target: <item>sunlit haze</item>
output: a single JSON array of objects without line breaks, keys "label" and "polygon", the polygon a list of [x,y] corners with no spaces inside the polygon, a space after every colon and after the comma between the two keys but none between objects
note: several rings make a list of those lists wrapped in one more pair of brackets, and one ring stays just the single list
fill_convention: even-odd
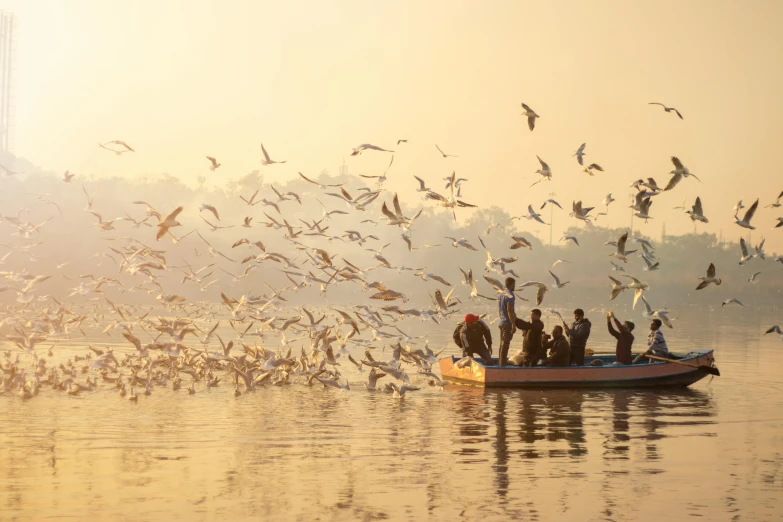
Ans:
[{"label": "sunlit haze", "polygon": [[[687,215],[671,208],[700,195],[709,224],[695,227],[736,241],[745,231],[733,225],[733,206],[740,197],[747,203],[761,197],[755,237],[768,236],[768,250],[782,249],[783,235],[770,230],[780,212],[763,208],[783,189],[778,158],[783,117],[783,73],[777,64],[783,43],[780,2],[416,2],[277,2],[157,1],[109,2],[101,0],[43,1],[0,1],[0,8],[15,12],[18,22],[13,153],[44,169],[59,172],[68,169],[82,176],[140,176],[166,172],[192,184],[202,174],[214,185],[260,168],[260,143],[285,164],[263,170],[267,180],[281,181],[327,169],[334,174],[345,157],[350,173],[379,174],[388,166],[388,155],[371,154],[349,157],[352,147],[368,142],[398,151],[386,187],[400,192],[402,200],[414,196],[415,175],[437,181],[453,171],[469,180],[464,199],[482,207],[498,204],[516,216],[554,192],[567,209],[575,198],[597,208],[608,191],[618,200],[604,226],[629,226],[628,186],[634,179],[650,177],[665,185],[673,168],[668,158],[676,154],[703,182],[689,179],[654,201],[653,218],[641,231],[657,238],[665,221],[668,233],[686,233],[695,229]],[[589,178],[570,155],[585,141],[588,161],[601,164],[606,171]],[[125,139],[138,153],[118,157],[98,147],[98,142]],[[539,167],[536,154],[549,163],[554,173],[552,182],[529,188]],[[541,115],[534,133],[529,131],[519,103],[527,103]],[[647,103],[654,100],[680,109],[684,120]],[[210,173],[204,155],[216,156],[224,166]],[[555,214],[555,235],[574,222]],[[443,159],[434,144],[459,157]],[[543,239],[549,232],[543,225],[535,232]]]}]

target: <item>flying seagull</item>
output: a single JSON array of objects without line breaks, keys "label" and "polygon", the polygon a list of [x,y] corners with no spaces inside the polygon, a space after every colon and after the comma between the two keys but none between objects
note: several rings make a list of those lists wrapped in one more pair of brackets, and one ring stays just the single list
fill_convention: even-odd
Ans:
[{"label": "flying seagull", "polygon": [[592,171],[595,170],[602,172],[605,170],[600,166],[601,165],[595,163],[591,163],[583,169],[583,171],[591,176],[593,176],[594,175]]},{"label": "flying seagull", "polygon": [[170,214],[160,221],[157,225],[159,229],[156,236],[156,240],[160,240],[172,227],[181,226],[181,225],[176,219],[179,214],[183,211],[183,207],[181,206],[176,209]]},{"label": "flying seagull", "polygon": [[207,159],[211,162],[210,171],[214,171],[219,167],[222,165],[213,157],[207,156],[206,155],[206,159]]},{"label": "flying seagull", "polygon": [[415,190],[418,192],[430,192],[430,188],[426,187],[426,183],[420,178],[414,175],[414,178],[418,181],[420,186],[419,187],[419,188]]},{"label": "flying seagull", "polygon": [[703,215],[702,203],[699,197],[697,197],[693,206],[691,210],[686,210],[686,212],[694,222],[696,221],[700,221],[704,223],[709,223],[708,219]]},{"label": "flying seagull", "polygon": [[742,255],[741,259],[739,263],[740,265],[744,265],[754,257],[757,255],[755,254],[750,254],[746,243],[743,237],[740,240],[740,246]]},{"label": "flying seagull", "polygon": [[550,168],[546,162],[544,162],[537,154],[537,158],[541,165],[541,169],[534,172],[541,175],[541,179],[532,184],[531,187],[539,183],[544,180],[551,181],[552,176],[552,172]]},{"label": "flying seagull", "polygon": [[576,156],[577,160],[580,165],[583,165],[583,156],[587,154],[584,153],[585,146],[586,148],[586,143],[583,143],[572,156]]},{"label": "flying seagull", "polygon": [[527,248],[531,250],[533,249],[532,245],[526,238],[519,236],[511,236],[515,243],[508,248],[512,249]]},{"label": "flying seagull", "polygon": [[355,156],[361,154],[365,150],[373,150],[387,152],[394,152],[396,151],[384,149],[380,147],[370,144],[362,144],[352,150],[351,156]]},{"label": "flying seagull", "polygon": [[444,153],[437,144],[435,144],[436,148],[441,154],[444,157],[442,158],[455,157],[459,157],[454,155]]},{"label": "flying seagull", "polygon": [[646,221],[653,218],[649,215],[649,211],[652,204],[653,203],[650,197],[646,197],[640,204],[640,210],[635,214],[635,216],[645,220]]},{"label": "flying seagull", "polygon": [[[118,155],[120,155],[125,152],[134,152],[136,151],[132,148],[125,142],[121,140],[113,140],[102,144],[98,143],[100,147],[113,152]],[[124,148],[126,150],[117,150],[110,147],[107,145],[118,145]]]},{"label": "flying seagull", "polygon": [[528,125],[531,132],[533,130],[535,126],[535,120],[540,117],[536,112],[527,105],[525,103],[521,103],[521,107],[525,110],[522,115],[527,117],[528,121]]},{"label": "flying seagull", "polygon": [[648,104],[656,105],[660,105],[667,113],[674,111],[680,119],[684,119],[683,118],[680,112],[676,109],[672,107],[668,107],[661,103],[657,102],[649,102]]},{"label": "flying seagull", "polygon": [[781,340],[783,340],[783,332],[779,326],[775,325],[771,327],[766,331],[765,330],[765,335],[771,333],[777,333]]},{"label": "flying seagull", "polygon": [[611,253],[610,252],[610,256],[615,257],[620,260],[627,263],[627,256],[637,250],[627,251],[625,250],[626,242],[627,244],[628,233],[626,232],[619,238],[616,244],[616,251]]},{"label": "flying seagull", "polygon": [[653,310],[643,295],[640,298],[644,304],[645,310],[643,316],[650,319],[658,319],[669,328],[673,328],[673,326],[666,310]]},{"label": "flying seagull", "polygon": [[702,282],[697,286],[696,290],[700,290],[706,288],[709,284],[713,283],[717,285],[720,285],[722,281],[721,279],[716,277],[716,269],[713,263],[708,266],[706,278],[705,276],[698,277]]},{"label": "flying seagull", "polygon": [[775,202],[771,204],[766,206],[765,208],[778,208],[782,206],[783,206],[780,201],[783,197],[783,190],[777,197]]},{"label": "flying seagull", "polygon": [[572,201],[572,211],[570,215],[577,219],[587,222],[591,219],[588,215],[590,211],[594,209],[594,207],[582,208],[582,200],[578,201]]},{"label": "flying seagull", "polygon": [[542,303],[544,296],[548,290],[548,286],[543,283],[532,281],[526,282],[521,285],[519,289],[531,286],[537,286],[536,299],[536,305],[540,305]]},{"label": "flying seagull", "polygon": [[613,300],[625,290],[628,288],[625,284],[611,276],[608,276],[612,282],[612,290],[610,296],[610,300]]},{"label": "flying seagull", "polygon": [[663,190],[668,191],[672,189],[683,179],[691,176],[700,181],[698,177],[691,173],[688,168],[684,166],[677,156],[673,156],[670,158],[675,167],[676,168],[669,173],[673,175],[669,182]]},{"label": "flying seagull", "polygon": [[263,143],[261,143],[261,147],[264,158],[262,161],[262,165],[266,166],[269,165],[277,163],[282,164],[282,163],[286,163],[287,160],[281,161],[276,161],[271,159],[268,153],[263,145]]},{"label": "flying seagull", "polygon": [[532,207],[532,205],[528,205],[528,214],[521,216],[517,217],[513,217],[512,220],[517,219],[525,218],[538,221],[540,223],[547,225],[542,219],[540,214],[536,213]]},{"label": "flying seagull", "polygon": [[751,230],[755,230],[755,227],[750,224],[750,222],[754,215],[758,207],[759,200],[757,199],[747,210],[742,220],[740,220],[736,214],[734,217],[735,223],[740,226]]},{"label": "flying seagull", "polygon": [[553,288],[558,289],[565,287],[570,281],[568,281],[561,283],[560,279],[550,270],[549,272],[552,277],[554,278],[555,282],[553,286]]},{"label": "flying seagull", "polygon": [[552,199],[547,199],[542,205],[540,208],[540,209],[544,209],[548,203],[556,206],[562,210],[562,207],[556,200]]}]

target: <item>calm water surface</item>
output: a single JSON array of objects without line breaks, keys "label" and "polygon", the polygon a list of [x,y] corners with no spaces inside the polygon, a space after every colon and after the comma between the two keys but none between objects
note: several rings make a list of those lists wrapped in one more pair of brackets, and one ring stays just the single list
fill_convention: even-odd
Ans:
[{"label": "calm water surface", "polygon": [[[47,389],[30,401],[0,396],[0,520],[72,519],[77,520],[342,520],[662,520],[779,520],[783,519],[783,407],[781,370],[783,343],[775,336],[760,336],[766,326],[783,322],[781,311],[755,313],[690,310],[666,333],[672,348],[713,347],[723,376],[686,389],[669,391],[483,390],[455,385],[442,391],[426,386],[401,400],[362,389],[362,376],[350,367],[351,393],[306,386],[269,387],[233,398],[229,383],[188,396],[185,391],[158,388],[135,404],[121,398],[110,384],[75,398]],[[610,348],[610,339],[598,312],[594,312],[593,349]],[[443,325],[435,345],[445,345],[451,329]]]}]

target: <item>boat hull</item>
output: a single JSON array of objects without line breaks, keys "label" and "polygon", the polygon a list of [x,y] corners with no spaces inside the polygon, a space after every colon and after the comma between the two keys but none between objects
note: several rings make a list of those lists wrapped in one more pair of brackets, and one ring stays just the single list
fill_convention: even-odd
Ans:
[{"label": "boat hull", "polygon": [[607,364],[600,366],[543,367],[486,366],[479,360],[475,360],[463,368],[456,367],[457,357],[447,357],[439,361],[442,379],[449,382],[486,387],[546,388],[640,388],[663,387],[686,387],[709,375],[697,366],[712,366],[714,361],[713,350],[699,352],[692,352],[679,359],[680,364],[660,362],[631,365],[612,365],[615,356],[602,356],[586,357],[586,365],[597,358],[602,360]]}]

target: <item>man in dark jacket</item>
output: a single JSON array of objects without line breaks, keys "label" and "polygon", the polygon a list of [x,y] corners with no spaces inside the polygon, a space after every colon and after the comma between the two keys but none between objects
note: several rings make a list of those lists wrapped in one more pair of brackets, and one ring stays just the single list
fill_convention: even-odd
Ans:
[{"label": "man in dark jacket", "polygon": [[523,351],[525,355],[524,359],[523,366],[535,366],[538,360],[546,358],[546,353],[542,346],[542,335],[544,331],[544,323],[540,320],[542,312],[538,309],[533,309],[530,314],[531,321],[529,322],[516,318],[515,325],[518,330],[524,331],[523,342]]},{"label": "man in dark jacket", "polygon": [[[635,326],[633,322],[627,321],[621,324],[612,311],[607,314],[607,325],[609,333],[617,339],[616,350],[616,362],[623,364],[633,364],[632,351],[632,347],[634,340],[632,332]],[[612,319],[617,327],[616,331],[612,325]]]},{"label": "man in dark jacket", "polygon": [[574,311],[574,322],[570,328],[564,321],[563,325],[570,341],[571,353],[570,364],[575,364],[579,366],[584,366],[584,360],[586,344],[590,334],[591,328],[591,324],[589,320],[584,317],[584,311],[579,308]]},{"label": "man in dark jacket", "polygon": [[563,333],[563,329],[560,325],[556,325],[552,330],[551,341],[549,335],[543,333],[543,343],[542,345],[544,350],[549,349],[551,354],[547,357],[543,364],[544,366],[563,367],[569,366],[570,356],[571,353],[569,345]]},{"label": "man in dark jacket", "polygon": [[486,366],[491,365],[492,341],[491,332],[487,324],[478,316],[471,314],[467,314],[462,323],[458,324],[454,332],[453,337],[456,344],[463,348],[463,356],[468,356],[472,357],[478,355]]}]

